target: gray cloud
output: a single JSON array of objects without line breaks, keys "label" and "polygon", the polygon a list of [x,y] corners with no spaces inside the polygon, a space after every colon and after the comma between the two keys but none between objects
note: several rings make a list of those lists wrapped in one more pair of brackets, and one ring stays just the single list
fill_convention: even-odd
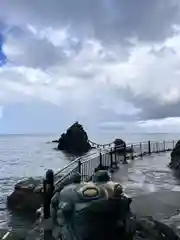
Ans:
[{"label": "gray cloud", "polygon": [[178,53],[171,47],[166,47],[164,46],[159,49],[156,49],[152,47],[152,48],[150,52],[150,53],[155,55],[156,56],[160,58],[163,58],[165,54],[171,54],[175,55]]},{"label": "gray cloud", "polygon": [[173,33],[173,24],[179,24],[180,18],[179,12],[180,8],[180,2],[177,0],[159,0],[161,1],[153,0],[138,0],[134,1],[130,0],[102,0],[96,1],[80,0],[74,1],[68,0],[64,1],[54,0],[41,0],[37,1],[19,0],[14,1],[8,0],[2,0],[1,3],[0,18],[12,24],[33,24],[41,26],[53,26],[55,27],[67,25],[71,25],[71,30],[83,37],[86,36],[92,36],[103,41],[112,42],[120,41],[126,43],[129,38],[134,37],[144,41],[158,41],[162,40]]},{"label": "gray cloud", "polygon": [[[36,97],[60,105],[55,107],[41,102],[37,108],[39,113],[43,109],[43,116],[51,121],[47,116],[52,106],[52,115],[55,119],[55,111],[61,111],[63,115],[63,121],[81,119],[88,124],[107,121],[108,122],[119,121],[123,122],[180,116],[179,105],[180,99],[173,95],[174,87],[180,90],[179,75],[175,73],[180,69],[179,60],[179,39],[174,39],[169,46],[166,40],[176,33],[174,26],[180,25],[180,4],[179,0],[92,0],[63,1],[57,0],[13,0],[1,0],[0,21],[4,23],[2,32],[5,40],[3,49],[9,60],[8,66],[0,69],[1,82],[0,101],[3,106],[10,102],[23,101],[27,95],[26,101],[32,100]],[[32,104],[17,105],[17,125],[22,115],[27,115],[24,119],[28,119],[28,113],[24,109],[32,109],[32,114],[36,114],[33,109],[36,104],[33,100]],[[60,40],[56,34],[64,28],[68,29],[68,33],[61,46]],[[8,106],[9,113],[5,112],[5,119],[13,113],[14,104],[12,108]],[[171,89],[169,99],[163,100]],[[34,120],[39,126],[41,117]],[[31,127],[24,125],[24,130]],[[61,104],[65,105],[63,109]],[[60,118],[59,114],[57,124]]]},{"label": "gray cloud", "polygon": [[[94,50],[93,48],[96,48],[95,43],[87,40],[89,39],[84,40],[80,38],[74,40],[74,36],[67,29],[67,35],[61,44],[61,39],[58,40],[58,36],[50,36],[51,34],[57,35],[54,32],[58,34],[58,30],[52,29],[46,33],[41,34],[38,28],[35,30],[37,33],[33,33],[28,27],[16,26],[6,26],[6,31],[4,31],[4,45],[3,49],[8,58],[9,62],[15,65],[19,65],[28,67],[46,69],[56,65],[63,65],[72,61],[75,57],[79,58],[79,54],[86,54],[85,50],[91,54],[92,54]],[[98,59],[99,63],[108,63],[112,64],[118,61],[124,61],[128,59],[129,55],[129,49],[125,48],[120,45],[115,45],[108,49],[105,43],[100,44],[100,43],[94,53],[94,56]],[[86,74],[90,75],[95,73],[83,73],[82,71],[82,75]],[[56,41],[58,45],[54,44],[53,41]],[[82,70],[77,70],[77,72]]]},{"label": "gray cloud", "polygon": [[[95,38],[101,41],[102,45],[110,47],[111,51],[104,56],[101,49],[98,54],[104,61],[111,62],[119,60],[127,60],[134,45],[132,38],[136,38],[142,41],[154,43],[165,39],[173,34],[174,30],[173,26],[180,24],[180,2],[177,0],[162,0],[158,1],[154,0],[138,0],[134,1],[130,0],[103,0],[97,1],[79,0],[75,1],[41,0],[37,1],[19,0],[12,1],[8,0],[1,0],[0,21],[5,22],[11,26],[9,30],[5,32],[7,45],[13,45],[21,48],[21,54],[7,54],[12,63],[36,68],[36,67],[44,69],[54,65],[63,64],[78,54],[83,47],[84,41],[89,38]],[[68,46],[58,47],[53,45],[47,38],[37,38],[26,27],[30,25],[37,27],[37,30],[50,27],[57,30],[68,26],[68,31],[70,35],[66,40]],[[76,36],[79,41],[72,41],[71,36]],[[67,56],[67,50],[71,53]]]},{"label": "gray cloud", "polygon": [[160,101],[156,95],[147,96],[147,94],[145,93],[139,94],[135,94],[133,90],[133,89],[128,86],[124,88],[120,88],[116,89],[116,95],[128,102],[132,103],[135,108],[140,110],[137,114],[133,119],[131,118],[132,121],[136,120],[140,120],[140,121],[144,120],[155,119],[160,119],[172,117],[180,117],[180,97],[175,101],[167,103],[164,103]]},{"label": "gray cloud", "polygon": [[159,119],[171,117],[180,117],[180,100],[173,103],[169,103],[163,104],[159,103],[157,99],[141,97],[134,99],[134,105],[141,108],[142,109],[140,117],[145,120],[150,119]]},{"label": "gray cloud", "polygon": [[[66,53],[64,47],[60,46],[54,46],[48,39],[44,38],[40,39],[36,38],[31,32],[24,28],[15,26],[11,26],[6,32],[5,39],[5,46],[4,50],[5,54],[7,54],[9,62],[12,64],[35,68],[40,68],[45,69],[52,66],[59,64],[63,64],[70,59],[71,55],[69,57]],[[75,50],[77,53],[79,49],[80,51],[79,42],[75,43],[70,42],[69,50],[70,48],[71,53]],[[15,53],[14,50],[12,50],[15,49]]]}]

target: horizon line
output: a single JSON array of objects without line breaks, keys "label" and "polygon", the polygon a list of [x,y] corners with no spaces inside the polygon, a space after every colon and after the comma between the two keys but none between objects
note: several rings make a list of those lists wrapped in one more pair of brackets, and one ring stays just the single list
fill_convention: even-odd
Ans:
[{"label": "horizon line", "polygon": [[[58,135],[58,133],[52,132],[35,133],[30,133],[26,132],[28,133],[0,133],[0,136],[13,135]],[[129,134],[153,134],[151,135],[156,134],[176,134],[174,135],[180,134],[180,132],[138,132],[140,133],[136,132],[123,132],[122,130],[122,133]],[[60,132],[59,136],[61,134]]]}]

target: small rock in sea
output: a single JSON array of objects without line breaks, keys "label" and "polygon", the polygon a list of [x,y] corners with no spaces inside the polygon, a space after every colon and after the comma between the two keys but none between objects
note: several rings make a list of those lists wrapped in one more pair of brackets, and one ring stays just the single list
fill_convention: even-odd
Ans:
[{"label": "small rock in sea", "polygon": [[121,139],[115,139],[114,144],[114,152],[118,153],[119,154],[124,154],[124,152],[128,153],[132,153],[133,151],[134,150],[130,147],[127,147],[125,141]]},{"label": "small rock in sea", "polygon": [[59,143],[59,140],[53,140],[52,143]]}]

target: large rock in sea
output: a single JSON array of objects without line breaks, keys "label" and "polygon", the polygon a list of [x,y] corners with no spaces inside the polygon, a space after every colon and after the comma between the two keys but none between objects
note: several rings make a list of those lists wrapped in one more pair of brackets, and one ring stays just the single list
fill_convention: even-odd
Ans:
[{"label": "large rock in sea", "polygon": [[169,165],[172,169],[176,170],[180,170],[180,139],[176,144],[174,148],[171,153],[171,161]]},{"label": "large rock in sea", "polygon": [[82,125],[77,122],[75,122],[72,126],[67,129],[67,132],[62,134],[59,140],[58,148],[59,150],[63,150],[67,152],[75,155],[79,155],[83,154],[87,152],[91,149],[91,146],[88,140],[88,137],[86,131],[84,130]]}]

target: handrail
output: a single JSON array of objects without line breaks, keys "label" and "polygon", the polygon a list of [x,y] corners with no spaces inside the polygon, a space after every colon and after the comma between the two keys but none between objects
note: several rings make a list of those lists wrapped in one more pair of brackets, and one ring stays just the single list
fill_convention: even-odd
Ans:
[{"label": "handrail", "polygon": [[[44,199],[52,197],[52,192],[46,189],[54,189],[53,194],[60,192],[65,185],[73,183],[75,179],[77,182],[84,181],[89,181],[94,173],[95,169],[102,169],[103,166],[106,169],[118,169],[119,163],[128,163],[127,160],[132,160],[136,158],[142,157],[148,154],[149,155],[153,153],[160,153],[170,151],[174,148],[176,141],[167,141],[150,141],[144,142],[123,144],[118,146],[117,145],[110,149],[104,148],[97,152],[93,152],[77,158],[64,167],[54,175],[60,177],[54,181],[48,182],[48,177],[45,179],[43,187],[44,191]],[[50,204],[44,204],[43,213],[45,218],[50,218]],[[61,175],[59,174],[66,170],[69,170]],[[132,151],[129,151],[128,148],[132,148]],[[78,174],[78,179],[74,178]],[[124,151],[117,151],[122,149]],[[7,233],[5,237],[9,234]],[[80,173],[80,179],[79,177]]]},{"label": "handrail", "polygon": [[[80,162],[81,163],[85,163],[89,162],[94,158],[98,157],[100,152],[102,155],[108,153],[113,149],[111,148],[101,148],[100,147],[99,152],[90,152],[90,153],[83,156],[77,158],[65,166],[57,172],[55,173],[55,177],[57,177],[66,170],[69,170],[61,176],[55,183],[56,184],[57,184],[67,177],[70,173],[78,167],[78,165],[75,166],[74,165],[75,164]],[[161,140],[163,141],[145,141],[141,142],[129,143],[126,144],[126,148],[137,147],[144,148],[144,144],[145,146],[147,144],[146,148],[150,144],[152,148],[154,148],[154,144],[173,143],[174,145],[176,141],[174,140],[169,140],[165,141]],[[124,148],[123,143],[121,147],[121,145],[116,147],[116,150],[123,150]],[[74,166],[75,167],[69,168],[72,166]],[[134,152],[136,152],[135,150]]]},{"label": "handrail", "polygon": [[62,168],[57,172],[53,175],[55,176],[59,175],[59,173],[63,172],[63,171],[72,165],[85,157],[87,157],[91,156],[95,154],[98,154],[96,153],[90,153],[84,156],[77,157],[76,159],[72,161],[68,164]]},{"label": "handrail", "polygon": [[[90,157],[92,158],[88,158],[87,161],[89,161],[95,157],[99,156],[99,154],[97,153],[92,153],[88,154],[83,157],[84,156],[76,158],[75,160],[71,162],[67,165],[61,169],[55,174],[53,175],[56,177],[59,175],[65,170],[74,165],[74,164],[79,162],[79,161],[83,162],[83,158],[86,157],[92,156]],[[65,174],[55,181],[55,185],[57,185],[66,178],[70,171],[73,171],[73,169],[69,169],[69,171]]]},{"label": "handrail", "polygon": [[53,175],[56,176],[61,172],[68,168],[70,166],[77,162],[77,161],[81,159],[81,157],[79,157],[77,158],[62,168],[57,172]]},{"label": "handrail", "polygon": [[[79,157],[75,159],[75,160],[71,162],[67,165],[61,169],[57,172],[56,171],[55,177],[59,175],[65,170],[69,168],[69,167],[74,165],[74,164],[79,162],[80,160],[82,164],[83,163],[88,162],[94,158],[99,156],[100,155],[96,152],[97,153],[90,153],[84,156]],[[61,179],[58,179],[55,183],[56,186],[58,184],[66,178],[66,174],[63,176],[59,178]],[[115,150],[119,150],[124,149],[124,147],[122,144],[122,147],[115,148],[117,149]],[[103,149],[103,151],[108,151],[105,154],[109,152],[110,152],[111,148],[109,149],[105,148],[107,149]],[[83,158],[85,158],[89,157],[90,156],[92,157],[93,155],[93,158],[85,159],[83,162]],[[74,169],[70,169],[71,172]],[[69,174],[67,171],[67,175]],[[94,156],[95,155],[97,156]]]},{"label": "handrail", "polygon": [[[95,145],[100,147],[100,146],[104,147],[102,146],[109,146],[115,143],[114,142],[114,141],[107,144],[98,144],[94,142],[89,140],[89,143],[92,143],[95,147]],[[149,142],[148,141],[141,141],[143,142],[131,142],[133,143],[130,142],[126,144],[126,146],[129,145],[139,145],[141,143],[141,144],[145,144]],[[164,142],[164,141],[165,140],[157,140],[159,141],[154,140],[153,141],[149,141],[152,143],[160,142]],[[165,142],[167,143],[173,142],[175,140],[166,140]]]}]

